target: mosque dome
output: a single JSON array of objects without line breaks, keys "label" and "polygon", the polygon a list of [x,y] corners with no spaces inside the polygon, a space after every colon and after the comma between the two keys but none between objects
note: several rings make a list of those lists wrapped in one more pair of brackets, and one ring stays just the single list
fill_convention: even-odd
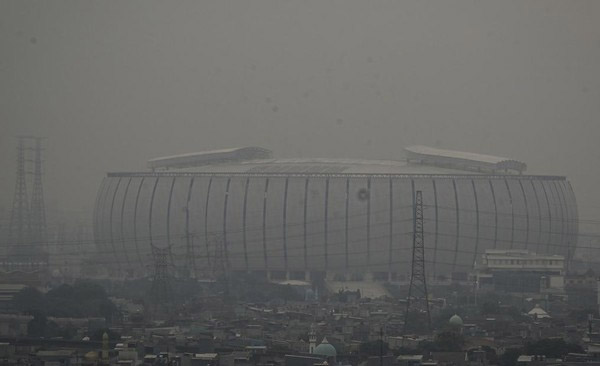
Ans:
[{"label": "mosque dome", "polygon": [[336,357],[337,353],[337,352],[334,346],[329,343],[325,337],[321,343],[315,348],[313,353],[319,355],[327,357]]},{"label": "mosque dome", "polygon": [[88,351],[84,356],[85,359],[88,360],[98,360],[98,352],[94,351]]},{"label": "mosque dome", "polygon": [[463,321],[461,317],[459,315],[455,314],[449,319],[449,323],[450,325],[455,327],[459,327],[463,326]]}]

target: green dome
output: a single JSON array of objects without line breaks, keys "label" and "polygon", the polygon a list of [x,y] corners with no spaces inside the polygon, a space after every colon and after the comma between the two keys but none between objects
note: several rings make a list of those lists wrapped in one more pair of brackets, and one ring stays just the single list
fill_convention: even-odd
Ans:
[{"label": "green dome", "polygon": [[319,355],[329,357],[336,357],[337,353],[336,349],[328,342],[326,338],[324,338],[322,342],[315,348],[313,353]]},{"label": "green dome", "polygon": [[461,317],[456,314],[449,319],[449,324],[452,326],[460,327],[463,326],[463,321]]}]

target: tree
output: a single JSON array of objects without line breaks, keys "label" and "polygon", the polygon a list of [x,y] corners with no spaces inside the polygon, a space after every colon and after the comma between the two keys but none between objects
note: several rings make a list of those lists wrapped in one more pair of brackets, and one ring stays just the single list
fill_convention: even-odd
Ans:
[{"label": "tree", "polygon": [[584,353],[583,348],[577,344],[565,342],[563,338],[546,338],[538,341],[525,344],[525,354],[534,355],[543,355],[552,358],[560,358],[569,353]]},{"label": "tree", "polygon": [[500,307],[497,301],[490,300],[486,300],[481,303],[480,308],[481,313],[485,315],[494,314],[496,314],[500,312]]},{"label": "tree", "polygon": [[499,361],[498,355],[497,354],[495,350],[489,346],[483,345],[485,346],[481,346],[481,349],[485,351],[487,360],[490,365],[497,365]]},{"label": "tree", "polygon": [[28,336],[33,337],[40,338],[46,336],[47,324],[48,322],[46,316],[40,312],[36,312],[34,315],[32,320],[28,322],[27,328],[27,332]]},{"label": "tree", "polygon": [[442,332],[437,334],[434,341],[434,346],[436,349],[436,351],[449,352],[454,352],[461,351],[465,344],[464,338],[462,335],[452,332]]},{"label": "tree", "polygon": [[523,353],[523,349],[521,348],[516,348],[512,349],[507,349],[499,358],[499,365],[502,366],[516,366],[518,357]]},{"label": "tree", "polygon": [[43,313],[48,316],[65,317],[103,317],[109,322],[119,315],[118,309],[108,297],[105,290],[99,285],[89,282],[80,282],[72,286],[64,284],[53,289],[44,295],[37,290],[32,288],[25,288],[18,293],[13,300],[14,308],[22,312],[32,314],[39,313]]},{"label": "tree", "polygon": [[462,351],[464,347],[465,343],[463,336],[454,332],[445,331],[447,332],[442,332],[436,335],[433,342],[423,342],[419,347],[421,351],[426,352],[455,352]]},{"label": "tree", "polygon": [[360,354],[365,354],[371,356],[377,356],[381,354],[386,355],[389,349],[389,344],[380,340],[376,340],[374,341],[361,343],[359,347]]},{"label": "tree", "polygon": [[40,312],[44,310],[46,306],[45,305],[44,295],[36,289],[31,287],[26,287],[20,291],[14,296],[13,301],[13,305],[15,309],[21,312],[31,314]]},{"label": "tree", "polygon": [[427,331],[427,327],[424,327],[423,324],[427,324],[427,314],[424,312],[416,310],[411,310],[408,316],[411,320],[406,327],[406,331],[410,333],[416,333],[418,334]]}]

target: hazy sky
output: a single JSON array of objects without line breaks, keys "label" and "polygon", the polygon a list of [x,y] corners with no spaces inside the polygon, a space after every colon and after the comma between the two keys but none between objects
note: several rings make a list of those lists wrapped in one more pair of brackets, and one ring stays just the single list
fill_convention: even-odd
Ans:
[{"label": "hazy sky", "polygon": [[9,209],[14,189],[16,135],[27,133],[46,137],[46,196],[47,206],[90,213],[100,180],[107,171],[144,169],[146,160],[156,156],[218,148],[255,145],[270,148],[279,156],[401,158],[403,145],[420,144],[505,156],[526,161],[530,173],[568,175],[578,196],[581,217],[600,221],[600,1],[470,1],[260,0],[220,1],[0,1],[0,8],[0,206]]}]

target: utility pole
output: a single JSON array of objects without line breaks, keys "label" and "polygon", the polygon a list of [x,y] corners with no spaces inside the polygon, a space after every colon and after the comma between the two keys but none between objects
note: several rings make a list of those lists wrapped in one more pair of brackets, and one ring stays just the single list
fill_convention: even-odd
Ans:
[{"label": "utility pole", "polygon": [[410,315],[411,309],[426,314],[427,332],[431,332],[431,322],[425,268],[424,230],[423,208],[422,191],[416,191],[415,202],[413,209],[413,246],[412,251],[411,274],[408,295],[406,302],[406,307],[404,329],[404,335],[410,330],[409,321],[415,321]]},{"label": "utility pole", "polygon": [[379,366],[383,366],[383,327],[380,327],[380,347],[379,351],[380,355],[379,360]]}]

